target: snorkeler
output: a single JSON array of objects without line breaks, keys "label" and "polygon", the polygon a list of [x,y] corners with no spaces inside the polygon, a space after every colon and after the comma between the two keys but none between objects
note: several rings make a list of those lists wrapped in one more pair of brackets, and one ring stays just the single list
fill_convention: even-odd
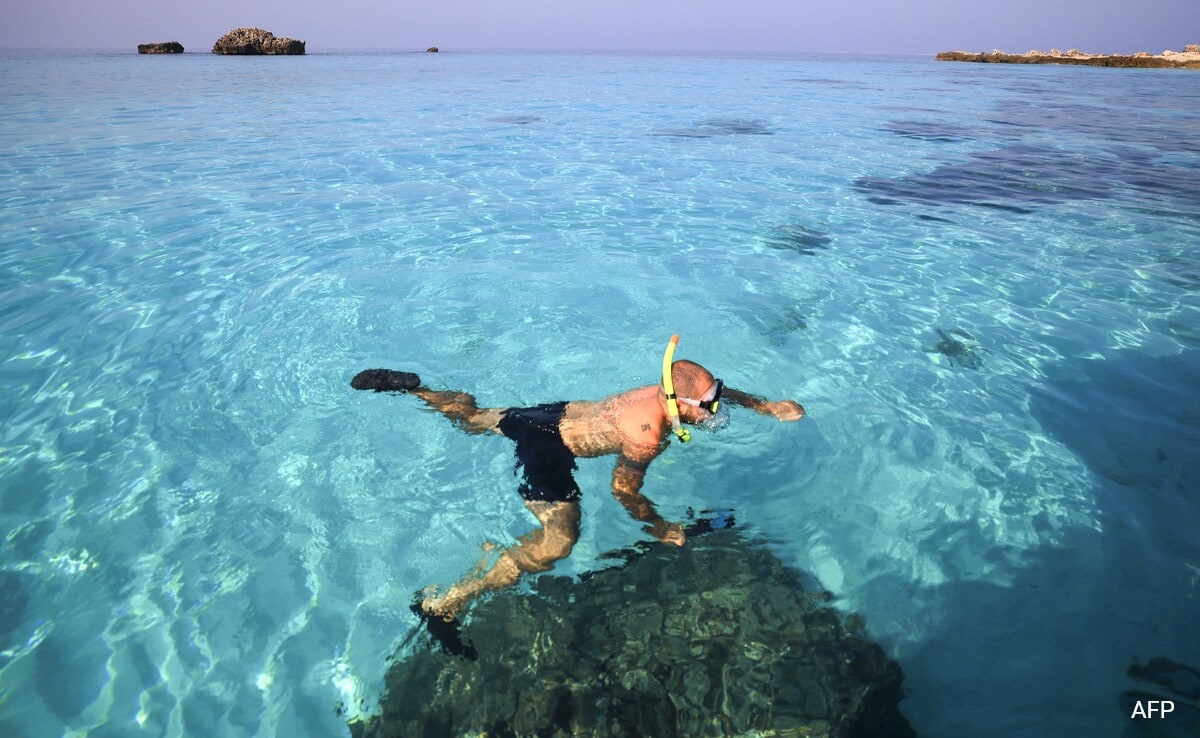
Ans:
[{"label": "snorkeler", "polygon": [[692,437],[685,426],[714,422],[721,402],[748,408],[783,421],[798,421],[806,414],[802,406],[793,400],[771,401],[730,388],[699,364],[685,360],[671,362],[679,337],[673,334],[664,354],[661,384],[638,387],[598,401],[559,402],[526,408],[479,408],[474,397],[464,392],[432,390],[421,385],[417,374],[381,369],[363,370],[350,382],[353,389],[412,393],[459,427],[470,434],[498,433],[515,441],[518,466],[524,472],[518,490],[527,508],[540,523],[540,528],[520,538],[518,544],[504,550],[488,571],[468,576],[441,595],[426,597],[413,608],[437,637],[475,595],[516,584],[522,573],[548,572],[555,562],[568,556],[579,537],[581,491],[574,481],[575,458],[617,455],[612,477],[612,495],[659,541],[682,547],[687,539],[682,525],[666,521],[640,492],[648,465],[666,449],[671,433],[685,443]]}]

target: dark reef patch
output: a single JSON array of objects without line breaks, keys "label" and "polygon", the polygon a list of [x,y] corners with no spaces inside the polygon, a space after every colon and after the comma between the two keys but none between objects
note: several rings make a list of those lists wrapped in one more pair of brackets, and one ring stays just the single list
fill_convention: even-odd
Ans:
[{"label": "dark reef patch", "polygon": [[1160,719],[1130,719],[1121,738],[1193,738],[1200,734],[1200,670],[1164,657],[1152,657],[1144,664],[1135,661],[1126,672],[1134,686],[1121,694],[1122,715],[1132,716],[1139,707],[1145,712],[1149,704],[1160,705],[1166,700],[1172,703],[1172,711],[1164,715],[1153,716]]},{"label": "dark reef patch", "polygon": [[932,348],[925,349],[927,353],[938,353],[946,356],[953,365],[972,370],[977,370],[983,368],[983,363],[980,346],[975,337],[966,331],[954,328],[943,330],[939,328],[936,331],[940,339]]},{"label": "dark reef patch", "polygon": [[763,243],[772,249],[791,251],[806,255],[814,255],[816,251],[827,248],[832,240],[829,236],[819,231],[797,224],[789,224],[771,228],[763,237]]},{"label": "dark reef patch", "polygon": [[897,120],[886,123],[883,130],[911,139],[941,143],[954,143],[967,141],[975,139],[979,135],[968,127],[930,121]]},{"label": "dark reef patch", "polygon": [[762,322],[764,333],[774,346],[783,346],[791,335],[808,328],[807,319],[804,313],[796,307],[788,306],[776,314],[763,316]]},{"label": "dark reef patch", "polygon": [[1200,290],[1200,259],[1183,253],[1167,253],[1160,254],[1157,260],[1165,274],[1163,279],[1174,286],[1189,290]]},{"label": "dark reef patch", "polygon": [[627,550],[623,567],[600,570],[578,582],[564,577],[541,577],[533,582],[534,595],[505,590],[476,605],[463,634],[478,647],[478,660],[470,661],[443,654],[421,642],[413,653],[395,658],[386,675],[386,690],[378,715],[350,725],[355,738],[477,735],[655,737],[754,735],[893,736],[900,738],[916,735],[896,706],[903,694],[901,668],[863,634],[861,622],[829,607],[827,593],[805,591],[800,576],[762,546],[751,544],[728,527],[693,540],[683,549],[649,543]]},{"label": "dark reef patch", "polygon": [[[972,154],[964,161],[947,161],[929,172],[894,178],[862,177],[854,183],[875,204],[969,205],[1026,215],[1039,207],[1073,201],[1106,199],[1113,190],[1127,189],[1143,195],[1154,215],[1200,221],[1200,124],[1181,100],[1160,94],[1157,87],[1127,83],[1114,86],[1104,99],[1063,94],[1061,87],[1021,77],[1007,87],[1019,97],[1000,101],[978,124],[959,124],[897,108],[900,117],[883,125],[883,130],[914,140],[947,144],[1000,139],[1002,148]],[[1055,145],[1058,140],[1086,142],[1077,152]],[[1113,115],[1114,108],[1142,111],[1138,116]]]},{"label": "dark reef patch", "polygon": [[858,179],[853,186],[877,204],[915,203],[921,205],[971,205],[1022,214],[1031,213],[1034,206],[1056,204],[1069,201],[1108,198],[1112,181],[1118,181],[1122,168],[1119,162],[1060,151],[1046,147],[1020,144],[996,150],[973,154],[966,162],[940,166],[930,172],[897,178],[865,177]]},{"label": "dark reef patch", "polygon": [[[1070,367],[1069,378],[1050,380],[1034,390],[1032,412],[1050,434],[1065,444],[1100,477],[1142,490],[1136,497],[1122,498],[1121,515],[1153,532],[1152,521],[1160,521],[1163,546],[1178,545],[1180,551],[1194,545],[1194,532],[1163,524],[1164,517],[1182,520],[1200,519],[1200,501],[1194,493],[1200,474],[1200,457],[1194,451],[1200,447],[1200,396],[1194,389],[1200,385],[1200,349],[1190,348],[1171,356],[1152,356],[1135,349],[1108,352],[1105,359],[1080,361]],[[1179,536],[1174,542],[1164,536]]]},{"label": "dark reef patch", "polygon": [[518,125],[527,125],[541,121],[541,117],[529,115],[514,115],[510,116],[501,116],[490,118],[487,121],[496,123]]},{"label": "dark reef patch", "polygon": [[798,84],[810,84],[834,87],[857,88],[869,88],[869,86],[863,83],[855,81],[824,78],[808,78],[798,77],[796,78],[788,78],[783,81]]},{"label": "dark reef patch", "polygon": [[26,589],[28,577],[16,572],[0,570],[0,649],[6,651],[15,650],[21,645],[15,636],[24,618],[29,599],[29,595]]},{"label": "dark reef patch", "polygon": [[709,119],[699,121],[689,128],[679,129],[670,129],[655,131],[656,135],[686,138],[711,138],[723,136],[746,135],[773,135],[773,131],[762,120],[726,119]]},{"label": "dark reef patch", "polygon": [[[998,104],[995,113],[988,122],[995,124],[1031,130],[1060,130],[1076,135],[1081,133],[1100,140],[1123,143],[1133,146],[1151,146],[1165,152],[1200,154],[1200,125],[1194,120],[1178,117],[1172,119],[1171,126],[1150,118],[1114,117],[1109,107],[1058,101],[1048,95],[1041,101],[1005,101]],[[1128,95],[1109,103],[1114,106],[1128,106],[1133,104]],[[1138,101],[1139,110],[1154,107],[1150,101]]]}]

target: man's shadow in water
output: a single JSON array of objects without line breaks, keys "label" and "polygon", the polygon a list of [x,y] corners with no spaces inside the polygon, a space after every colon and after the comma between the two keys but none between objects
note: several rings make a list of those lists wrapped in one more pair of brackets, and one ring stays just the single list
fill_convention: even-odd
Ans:
[{"label": "man's shadow in water", "polygon": [[[997,557],[1020,556],[1016,579],[1008,586],[978,581],[954,581],[918,592],[939,621],[917,651],[902,662],[912,684],[923,688],[910,694],[904,708],[919,731],[937,735],[1008,736],[1102,735],[1195,737],[1200,732],[1200,630],[1196,625],[1200,601],[1200,350],[1190,349],[1176,356],[1154,357],[1132,350],[1116,351],[1104,360],[1064,363],[1054,368],[1063,373],[1034,389],[1031,408],[1047,433],[1071,449],[1093,472],[1096,524],[1052,531],[1050,515],[1033,513],[1032,526],[1056,543],[1025,552],[996,551]],[[1174,700],[1175,713],[1156,720],[1131,718],[1137,700]],[[914,597],[910,581],[882,584],[872,597]],[[962,680],[963,668],[946,670],[946,663],[978,664],[977,678]],[[1024,648],[996,648],[988,640],[999,633],[1008,644],[1016,634]]]}]

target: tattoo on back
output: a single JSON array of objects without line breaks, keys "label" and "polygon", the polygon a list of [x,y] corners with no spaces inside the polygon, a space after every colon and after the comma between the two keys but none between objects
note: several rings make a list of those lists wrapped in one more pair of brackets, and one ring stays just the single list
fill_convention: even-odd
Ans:
[{"label": "tattoo on back", "polygon": [[648,423],[641,425],[643,431],[647,431],[648,432],[652,430],[652,426]]}]

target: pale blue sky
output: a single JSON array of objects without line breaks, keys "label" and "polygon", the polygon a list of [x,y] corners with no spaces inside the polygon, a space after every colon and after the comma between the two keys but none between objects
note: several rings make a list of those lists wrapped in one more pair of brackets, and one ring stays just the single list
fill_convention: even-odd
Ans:
[{"label": "pale blue sky", "polygon": [[477,48],[554,49],[715,50],[745,51],[927,53],[953,49],[1022,51],[1052,48],[1105,52],[1181,50],[1186,43],[1200,43],[1200,0],[908,0],[537,0],[163,0],[0,0],[0,47],[131,48],[143,42],[179,40],[191,51],[207,51],[218,37],[233,27],[254,26],[306,41],[310,52],[352,48],[422,49],[432,44],[447,50]]}]

